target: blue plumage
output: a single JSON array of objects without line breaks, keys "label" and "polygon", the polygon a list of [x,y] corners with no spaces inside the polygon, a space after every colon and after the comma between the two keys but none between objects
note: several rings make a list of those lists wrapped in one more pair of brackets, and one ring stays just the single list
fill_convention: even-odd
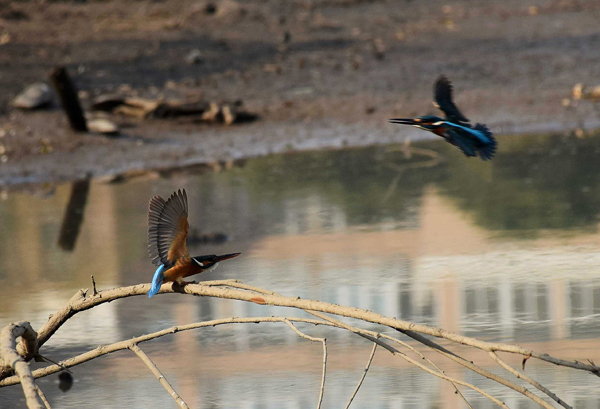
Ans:
[{"label": "blue plumage", "polygon": [[439,136],[443,137],[446,141],[456,146],[468,157],[480,156],[482,160],[488,160],[492,158],[497,148],[497,143],[491,132],[486,125],[478,123],[472,126],[469,121],[458,109],[452,100],[452,87],[450,81],[444,76],[440,76],[434,86],[434,105],[440,109],[445,115],[445,119],[430,115],[422,116],[414,119],[402,118],[391,119],[390,122],[398,124],[411,125],[434,133]]},{"label": "blue plumage", "polygon": [[157,269],[153,277],[151,289],[148,292],[148,297],[150,298],[158,293],[163,282],[164,278],[164,271],[166,271],[164,264],[161,264]]}]

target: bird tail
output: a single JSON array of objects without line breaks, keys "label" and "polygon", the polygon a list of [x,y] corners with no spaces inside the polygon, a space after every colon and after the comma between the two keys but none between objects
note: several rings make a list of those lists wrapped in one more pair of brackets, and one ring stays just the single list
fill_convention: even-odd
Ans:
[{"label": "bird tail", "polygon": [[477,123],[474,128],[474,130],[479,131],[483,136],[480,146],[478,146],[480,156],[482,160],[488,160],[492,158],[496,151],[497,145],[496,139],[493,137],[492,132],[488,129],[486,125]]},{"label": "bird tail", "polygon": [[164,264],[161,264],[157,269],[153,277],[151,289],[148,292],[148,297],[150,298],[158,293],[162,284],[164,280],[164,271],[166,270]]}]

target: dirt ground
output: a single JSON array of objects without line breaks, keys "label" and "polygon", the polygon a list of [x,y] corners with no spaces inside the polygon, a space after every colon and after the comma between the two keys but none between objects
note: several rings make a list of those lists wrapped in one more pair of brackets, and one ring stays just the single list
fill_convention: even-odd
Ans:
[{"label": "dirt ground", "polygon": [[[431,103],[433,81],[444,72],[454,83],[456,102],[469,119],[488,124],[497,134],[588,129],[600,126],[600,107],[597,102],[572,99],[572,87],[579,82],[591,86],[600,85],[600,1],[552,0],[363,1],[359,0],[135,1],[32,1],[0,1],[0,187],[25,183],[58,182],[89,176],[102,176],[223,161],[284,151],[395,142],[429,136],[415,129],[387,124],[387,118],[436,113]],[[21,112],[9,105],[14,96],[30,83],[47,80],[51,68],[65,65],[82,93],[85,108],[95,96],[108,93],[155,98],[188,98],[201,96],[206,101],[243,101],[245,109],[260,116],[256,122],[229,126],[200,124],[191,117],[165,120],[111,116],[122,128],[121,137],[72,134],[57,103],[49,111]],[[192,50],[199,50],[199,62],[193,65],[185,59]]]}]

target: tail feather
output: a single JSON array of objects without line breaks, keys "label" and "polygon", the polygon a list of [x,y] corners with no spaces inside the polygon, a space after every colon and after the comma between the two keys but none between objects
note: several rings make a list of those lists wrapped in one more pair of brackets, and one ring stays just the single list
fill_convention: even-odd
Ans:
[{"label": "tail feather", "polygon": [[148,292],[148,297],[150,298],[158,293],[162,284],[164,280],[164,275],[165,267],[162,263],[157,269],[153,277],[151,289]]},{"label": "tail feather", "polygon": [[496,151],[497,147],[497,143],[495,138],[493,137],[492,132],[488,129],[486,125],[477,123],[474,128],[476,130],[482,133],[486,142],[479,145],[479,153],[482,160],[487,160],[491,159],[494,155]]}]

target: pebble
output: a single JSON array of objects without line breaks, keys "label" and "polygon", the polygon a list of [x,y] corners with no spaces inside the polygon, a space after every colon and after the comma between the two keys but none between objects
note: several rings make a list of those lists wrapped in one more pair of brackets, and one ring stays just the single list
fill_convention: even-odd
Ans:
[{"label": "pebble", "polygon": [[93,133],[97,133],[109,135],[115,135],[119,133],[119,129],[117,125],[111,121],[106,119],[100,118],[98,119],[94,119],[87,122],[88,130]]},{"label": "pebble", "polygon": [[12,105],[17,108],[30,110],[48,106],[52,101],[52,93],[50,88],[47,84],[39,82],[41,83],[35,83],[29,86],[20,93],[13,101]]},{"label": "pebble", "polygon": [[185,56],[185,60],[188,64],[192,65],[196,64],[200,64],[204,62],[204,60],[201,53],[198,49],[195,49],[191,51]]}]

